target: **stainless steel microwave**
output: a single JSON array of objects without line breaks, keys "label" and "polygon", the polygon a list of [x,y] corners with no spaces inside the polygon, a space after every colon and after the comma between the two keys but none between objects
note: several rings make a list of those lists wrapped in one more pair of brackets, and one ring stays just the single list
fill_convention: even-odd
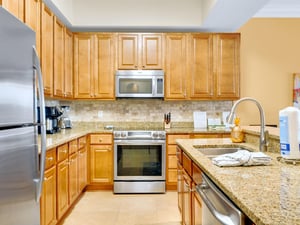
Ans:
[{"label": "stainless steel microwave", "polygon": [[120,70],[116,72],[115,86],[116,85],[115,89],[116,93],[115,93],[117,98],[164,98],[164,71],[160,70]]}]

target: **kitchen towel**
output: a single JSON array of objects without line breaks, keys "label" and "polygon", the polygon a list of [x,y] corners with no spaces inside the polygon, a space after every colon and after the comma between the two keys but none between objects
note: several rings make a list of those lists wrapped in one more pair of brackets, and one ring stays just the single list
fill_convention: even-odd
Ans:
[{"label": "kitchen towel", "polygon": [[268,156],[261,152],[252,152],[245,150],[238,150],[237,152],[220,155],[212,159],[213,164],[214,164],[221,167],[238,166],[246,166],[265,165],[269,165],[272,159]]}]

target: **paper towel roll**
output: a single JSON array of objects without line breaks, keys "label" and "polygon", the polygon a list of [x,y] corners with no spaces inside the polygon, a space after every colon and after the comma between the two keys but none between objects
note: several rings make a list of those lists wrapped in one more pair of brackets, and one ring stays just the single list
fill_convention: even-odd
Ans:
[{"label": "paper towel roll", "polygon": [[298,136],[300,119],[300,110],[294,107],[288,107],[279,111],[280,127],[280,144],[281,154],[283,158],[292,159],[300,159],[299,142]]}]

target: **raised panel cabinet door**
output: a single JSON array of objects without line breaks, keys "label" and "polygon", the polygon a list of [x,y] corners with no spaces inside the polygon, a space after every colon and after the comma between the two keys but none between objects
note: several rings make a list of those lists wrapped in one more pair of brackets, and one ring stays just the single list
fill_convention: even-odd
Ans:
[{"label": "raised panel cabinet door", "polygon": [[73,97],[73,36],[72,32],[67,29],[65,29],[64,40],[65,40],[64,45],[64,97],[70,99],[74,98]]},{"label": "raised panel cabinet door", "polygon": [[236,33],[237,34],[219,34],[215,35],[215,61],[216,73],[215,77],[216,81],[216,97],[214,98],[221,99],[238,99],[240,94],[239,86],[240,74],[240,34]]},{"label": "raised panel cabinet door", "polygon": [[162,34],[142,34],[142,47],[141,49],[142,53],[142,57],[141,61],[142,69],[162,69],[163,67],[163,59],[162,38]]},{"label": "raised panel cabinet door", "polygon": [[139,37],[138,34],[119,34],[118,37],[118,69],[138,69],[138,57],[139,59],[138,41]]},{"label": "raised panel cabinet door", "polygon": [[191,193],[192,183],[191,179],[184,169],[183,170],[183,195],[182,214],[182,224],[185,225],[191,225],[192,223],[192,201],[192,197]]},{"label": "raised panel cabinet door", "polygon": [[[2,0],[2,1],[0,0],[0,2],[4,8],[5,8],[16,17],[22,21],[24,22],[24,0]],[[25,0],[26,1],[28,0]]]},{"label": "raised panel cabinet door", "polygon": [[[193,225],[202,225],[202,201],[200,196],[197,191],[194,191],[192,194],[192,217]],[[195,184],[193,184],[193,189],[195,189]]]},{"label": "raised panel cabinet door", "polygon": [[213,62],[213,38],[212,34],[192,34],[190,40],[189,64],[190,72],[189,70],[190,78],[189,80],[190,84],[190,99],[211,99],[214,97]]},{"label": "raised panel cabinet door", "polygon": [[94,82],[95,98],[104,99],[114,99],[115,94],[114,93],[115,87],[114,83],[115,61],[115,34],[97,34],[96,37],[96,48],[95,46],[96,54],[95,73]]},{"label": "raised panel cabinet door", "polygon": [[40,4],[41,6],[40,0],[25,0],[25,11],[24,22],[36,32],[36,47],[39,57],[40,55],[40,17],[41,19],[40,10]]},{"label": "raised panel cabinet door", "polygon": [[182,166],[178,161],[177,166],[177,184],[178,200],[178,206],[179,210],[181,213],[182,214],[183,198],[183,168]]},{"label": "raised panel cabinet door", "polygon": [[112,146],[110,145],[91,145],[90,148],[90,155],[91,159],[90,164],[90,178],[92,183],[100,183],[111,184],[113,181],[113,159]]},{"label": "raised panel cabinet door", "polygon": [[68,159],[67,159],[57,164],[57,214],[58,220],[62,217],[67,210],[69,206],[69,180],[68,178],[69,174],[69,170]]},{"label": "raised panel cabinet door", "polygon": [[69,205],[71,205],[78,196],[79,195],[78,188],[78,154],[77,152],[69,156]]},{"label": "raised panel cabinet door", "polygon": [[176,100],[185,99],[187,96],[187,64],[186,59],[187,51],[186,34],[167,34],[166,37],[165,69],[165,100]]},{"label": "raised panel cabinet door", "polygon": [[42,194],[40,202],[41,210],[41,225],[55,225],[57,221],[56,212],[56,167],[54,166],[45,171],[44,179],[43,188]]},{"label": "raised panel cabinet door", "polygon": [[53,47],[54,25],[53,14],[50,9],[46,7],[44,3],[42,3],[41,6],[41,65],[43,77],[44,90],[44,94],[50,98],[53,94]]},{"label": "raised panel cabinet door", "polygon": [[79,150],[78,161],[78,191],[79,193],[83,191],[83,190],[86,186],[88,182],[87,179],[87,152],[86,148],[82,148],[84,149]]},{"label": "raised panel cabinet door", "polygon": [[94,97],[92,84],[93,82],[94,65],[93,46],[93,36],[88,34],[75,34],[74,37],[74,98],[85,99],[93,98]]},{"label": "raised panel cabinet door", "polygon": [[54,91],[53,95],[56,97],[64,97],[64,31],[65,27],[64,26],[55,16],[54,21],[54,79],[53,77],[54,88],[53,86]]}]

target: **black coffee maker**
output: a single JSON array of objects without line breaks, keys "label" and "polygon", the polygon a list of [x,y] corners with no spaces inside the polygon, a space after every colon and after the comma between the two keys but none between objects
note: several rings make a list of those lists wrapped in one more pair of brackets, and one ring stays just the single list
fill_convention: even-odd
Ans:
[{"label": "black coffee maker", "polygon": [[[45,108],[46,126],[46,133],[49,134],[53,134],[59,131],[60,129],[58,123],[58,117],[62,115],[62,113],[61,109],[57,106],[46,106]],[[40,122],[39,118],[40,113],[40,109],[38,106],[38,123]],[[39,132],[40,134],[40,129]]]}]

